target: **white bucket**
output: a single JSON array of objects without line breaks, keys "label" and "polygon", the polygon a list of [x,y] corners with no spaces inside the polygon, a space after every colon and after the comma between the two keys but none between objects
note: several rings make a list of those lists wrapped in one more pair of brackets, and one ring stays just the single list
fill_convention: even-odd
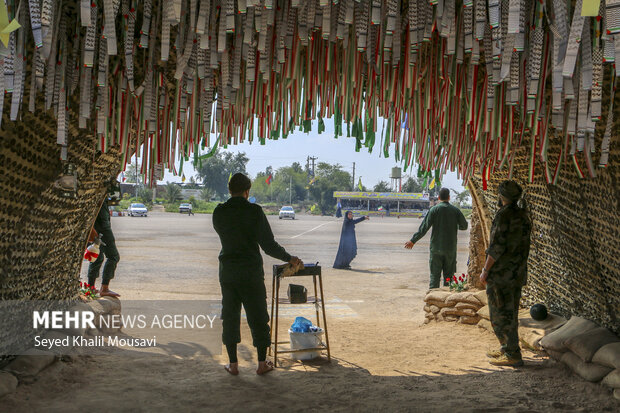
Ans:
[{"label": "white bucket", "polygon": [[[324,330],[319,328],[319,330],[315,332],[294,332],[289,329],[290,342],[291,350],[294,350],[310,348],[315,348],[321,346]],[[321,351],[315,350],[316,351],[299,352],[291,353],[293,359],[302,360],[310,360],[320,356]]]}]

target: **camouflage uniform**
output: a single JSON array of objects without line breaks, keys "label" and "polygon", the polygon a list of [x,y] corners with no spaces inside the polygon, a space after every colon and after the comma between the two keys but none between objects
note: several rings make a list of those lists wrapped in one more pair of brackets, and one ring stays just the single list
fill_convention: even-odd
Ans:
[{"label": "camouflage uniform", "polygon": [[503,207],[498,211],[492,224],[490,242],[487,254],[494,258],[495,262],[488,273],[487,288],[488,302],[492,327],[501,345],[502,350],[509,358],[521,359],[518,335],[518,312],[522,286],[526,284],[527,272],[527,262],[530,246],[531,223],[525,210],[513,203]]},{"label": "camouflage uniform", "polygon": [[102,280],[102,285],[108,285],[110,280],[114,278],[115,270],[120,259],[119,253],[115,243],[115,239],[112,230],[110,219],[110,213],[108,207],[107,198],[103,203],[94,223],[94,228],[97,233],[102,235],[102,239],[103,243],[100,248],[100,253],[97,259],[89,264],[87,277],[89,285],[94,285],[96,280],[99,276],[100,269],[106,256],[107,259],[104,266]]}]

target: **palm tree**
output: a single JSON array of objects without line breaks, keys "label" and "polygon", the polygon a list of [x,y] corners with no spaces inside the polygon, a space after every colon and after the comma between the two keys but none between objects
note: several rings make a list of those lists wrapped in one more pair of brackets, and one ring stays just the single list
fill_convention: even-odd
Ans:
[{"label": "palm tree", "polygon": [[465,191],[459,192],[453,189],[451,190],[455,193],[454,202],[459,208],[462,207],[470,196],[470,193],[468,189],[463,190]]},{"label": "palm tree", "polygon": [[169,203],[173,203],[179,199],[181,198],[181,189],[178,184],[172,183],[171,183],[167,181],[166,184],[166,199],[167,199]]},{"label": "palm tree", "polygon": [[200,197],[205,201],[209,202],[213,195],[213,191],[211,188],[205,187],[200,190]]}]

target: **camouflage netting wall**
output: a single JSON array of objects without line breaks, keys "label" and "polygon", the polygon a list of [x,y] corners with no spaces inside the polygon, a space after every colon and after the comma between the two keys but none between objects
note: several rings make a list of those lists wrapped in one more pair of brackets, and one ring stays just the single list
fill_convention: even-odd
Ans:
[{"label": "camouflage netting wall", "polygon": [[[63,198],[53,184],[61,171],[60,148],[56,143],[56,120],[40,107],[34,114],[24,109],[21,122],[10,122],[5,112],[0,135],[0,300],[70,300],[76,298],[78,290],[79,272],[86,240],[105,191],[103,181],[119,171],[119,154],[113,150],[104,154],[96,151],[94,138],[71,126],[67,159],[76,166],[79,179],[77,199]],[[24,337],[16,337],[9,326],[3,326],[0,330],[0,342],[7,344],[14,340],[24,340]]]},{"label": "camouflage netting wall", "polygon": [[[521,146],[516,154],[512,177],[524,187],[533,222],[531,251],[528,266],[529,277],[522,304],[529,306],[537,302],[545,303],[550,310],[566,316],[579,315],[600,323],[616,332],[620,332],[620,148],[618,140],[618,126],[616,121],[610,155],[609,168],[596,170],[596,179],[579,178],[575,166],[564,160],[557,185],[548,185],[540,168],[536,165],[534,182],[528,183],[529,144]],[[487,190],[483,190],[482,177],[480,173],[470,180],[469,186],[474,202],[474,213],[472,218],[469,275],[477,277],[484,263],[481,254],[488,242],[488,234],[493,217],[497,210],[497,185],[509,177],[508,170],[494,172],[487,184]],[[557,159],[561,148],[560,138],[555,137],[549,149],[550,159]],[[617,94],[614,109],[614,119],[619,118]],[[599,147],[601,133],[595,144]]]}]

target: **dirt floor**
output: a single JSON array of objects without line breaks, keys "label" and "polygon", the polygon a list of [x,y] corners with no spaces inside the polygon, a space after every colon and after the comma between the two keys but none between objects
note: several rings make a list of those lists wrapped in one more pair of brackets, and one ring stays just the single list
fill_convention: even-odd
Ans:
[{"label": "dirt floor", "polygon": [[[319,262],[323,267],[329,331],[333,357],[331,364],[321,360],[304,364],[285,359],[282,367],[264,377],[255,375],[255,354],[247,325],[243,323],[240,350],[241,375],[236,377],[229,376],[222,367],[226,360],[221,356],[178,357],[162,354],[135,353],[129,357],[120,355],[71,357],[68,361],[56,363],[39,375],[31,384],[21,385],[16,392],[0,401],[0,412],[118,411],[122,412],[171,411],[263,411],[276,409],[286,411],[472,411],[481,412],[620,411],[620,405],[607,388],[584,381],[562,366],[542,356],[526,351],[526,366],[518,369],[497,368],[488,364],[484,351],[498,345],[493,335],[476,327],[444,323],[423,325],[423,296],[428,287],[428,250],[430,233],[409,252],[402,247],[422,221],[418,219],[374,218],[357,226],[358,255],[351,271],[331,269],[340,235],[341,219],[305,216],[293,221],[269,217],[276,238],[291,253],[308,262]],[[153,213],[147,218],[113,217],[113,226],[121,259],[111,287],[122,295],[122,299],[220,299],[217,273],[219,242],[212,228],[210,215],[188,215]],[[458,272],[466,271],[468,231],[459,232]],[[307,315],[290,307],[284,309],[281,324],[288,328],[294,315]],[[265,261],[266,283],[271,294],[271,266],[278,262],[268,257]],[[81,274],[85,280],[86,265]]]}]

